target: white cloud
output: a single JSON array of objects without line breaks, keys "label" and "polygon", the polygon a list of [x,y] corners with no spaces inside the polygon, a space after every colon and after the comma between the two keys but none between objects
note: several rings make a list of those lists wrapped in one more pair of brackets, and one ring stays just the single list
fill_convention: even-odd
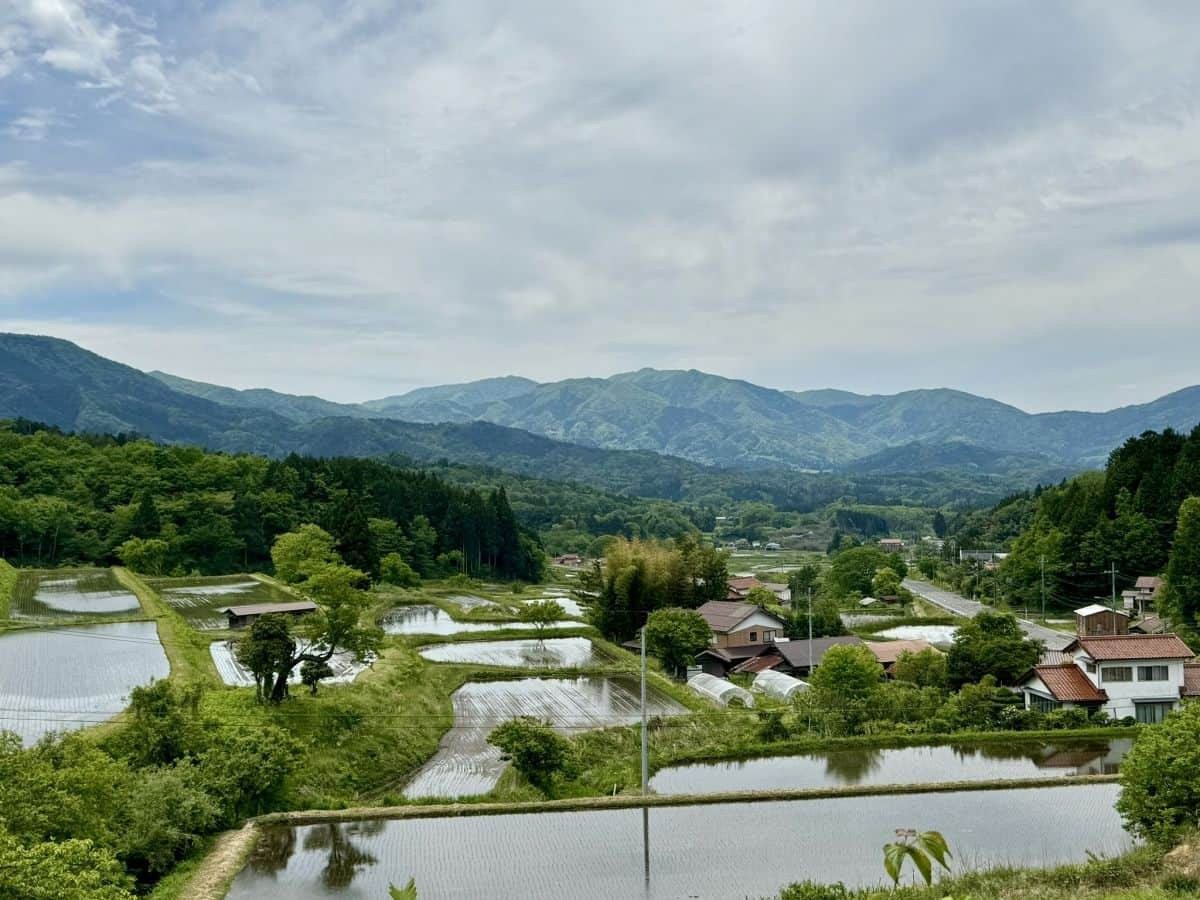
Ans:
[{"label": "white cloud", "polygon": [[[34,2],[0,24],[0,72],[9,53],[49,93],[51,70],[102,89],[80,90],[33,97],[6,126],[8,138],[59,140],[52,163],[31,157],[0,180],[0,303],[16,311],[9,321],[56,321],[33,314],[38,294],[53,294],[64,325],[95,337],[100,351],[132,350],[104,314],[132,319],[149,344],[130,360],[196,361],[190,376],[261,383],[345,397],[512,371],[546,379],[648,365],[701,367],[791,388],[826,384],[880,390],[935,383],[967,387],[1042,408],[1064,402],[1104,407],[1160,333],[1196,333],[1193,308],[1200,201],[1200,75],[1190,43],[1200,12],[1154,4],[941,4],[921,11],[888,3],[849,5],[656,2],[637,5],[436,3],[422,5],[226,2],[153,20],[124,5]],[[1115,377],[1103,379],[1085,348],[1044,355],[1042,378],[1030,382],[1022,346],[1059,333],[1067,343],[1080,323],[1097,323]],[[156,297],[155,324],[103,304],[113,291]],[[290,349],[264,366],[246,350],[281,335]],[[1200,381],[1200,361],[1173,367],[1170,376]]]}]

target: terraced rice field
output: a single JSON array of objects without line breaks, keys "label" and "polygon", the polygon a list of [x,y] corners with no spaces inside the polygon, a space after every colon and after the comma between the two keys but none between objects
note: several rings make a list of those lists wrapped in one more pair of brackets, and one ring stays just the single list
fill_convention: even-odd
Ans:
[{"label": "terraced rice field", "polygon": [[565,595],[549,594],[539,599],[546,600],[552,600],[558,604],[563,610],[565,615],[572,618],[583,619],[587,613],[587,609],[576,600]]},{"label": "terraced rice field", "polygon": [[58,570],[38,572],[23,571],[19,574],[11,609],[14,618],[51,620],[94,615],[132,615],[141,611],[137,597],[120,583],[111,569],[90,568],[73,570]]},{"label": "terraced rice field", "polygon": [[[571,679],[523,679],[507,681],[467,683],[453,694],[454,724],[442,740],[437,754],[418,771],[403,792],[410,799],[433,797],[449,798],[484,794],[492,790],[506,767],[498,748],[488,744],[486,738],[494,727],[522,715],[549,721],[559,732],[568,733],[640,721],[639,685],[631,680],[603,677],[582,677]],[[687,710],[651,685],[647,700],[650,716],[680,715]]]},{"label": "terraced rice field", "polygon": [[952,643],[958,631],[957,627],[944,625],[908,625],[899,626],[878,632],[878,637],[901,640],[908,640],[923,639],[935,644],[945,644]]},{"label": "terraced rice field", "polygon": [[432,662],[455,663],[467,663],[518,668],[567,668],[584,666],[594,661],[595,653],[591,641],[585,638],[551,638],[542,640],[533,639],[448,643],[425,648],[419,651],[423,658]]},{"label": "terraced rice field", "polygon": [[[380,621],[380,626],[385,633],[399,635],[432,635],[445,636],[462,633],[495,631],[505,629],[532,628],[520,622],[476,622],[456,620],[441,608],[431,604],[397,607],[384,615]],[[554,628],[564,628],[579,627],[578,623],[565,622],[547,627]]]},{"label": "terraced rice field", "polygon": [[227,626],[226,617],[218,610],[233,605],[294,602],[297,598],[281,588],[245,575],[165,579],[147,579],[147,583],[158,593],[163,600],[179,612],[191,626],[200,630],[217,630]]},{"label": "terraced rice field", "polygon": [[[252,674],[237,661],[233,651],[233,641],[214,641],[209,648],[214,664],[223,682],[229,686],[252,687],[256,684]],[[337,653],[328,661],[335,675],[321,681],[322,685],[350,683],[371,665],[372,660],[357,662],[351,653]],[[301,680],[301,666],[294,669],[289,678],[289,684],[299,684]]]},{"label": "terraced rice field", "polygon": [[1132,738],[1107,741],[1065,742],[1018,742],[972,746],[938,746],[879,749],[857,748],[810,754],[677,766],[662,769],[653,776],[649,786],[658,794],[676,794],[814,788],[866,784],[878,785],[1002,779],[1056,778],[1068,775],[1109,774],[1117,771],[1121,760],[1132,745]]},{"label": "terraced rice field", "polygon": [[494,601],[473,595],[453,595],[445,597],[446,601],[454,604],[465,610],[471,610],[483,608],[493,608],[499,605]]},{"label": "terraced rice field", "polygon": [[73,730],[108,719],[125,708],[131,688],[169,676],[168,662],[152,622],[131,622],[74,627],[63,627],[11,632],[0,636],[0,728],[15,731],[27,745],[49,732]]},{"label": "terraced rice field", "polygon": [[883,888],[882,845],[894,839],[895,827],[937,827],[951,841],[954,871],[1000,865],[1045,866],[1087,861],[1087,854],[1116,855],[1132,845],[1113,806],[1119,789],[1115,784],[1035,789],[661,808],[648,810],[649,880],[643,870],[643,815],[640,809],[401,820],[268,828],[228,895],[229,900],[313,900],[330,896],[387,897],[388,882],[402,884],[413,877],[422,900],[524,900],[532,897],[580,900],[773,897],[787,883],[807,879]]}]

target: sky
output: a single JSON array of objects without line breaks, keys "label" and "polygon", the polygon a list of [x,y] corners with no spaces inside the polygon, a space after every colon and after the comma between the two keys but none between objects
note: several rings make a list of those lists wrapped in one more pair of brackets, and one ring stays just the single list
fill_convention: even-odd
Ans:
[{"label": "sky", "polygon": [[0,330],[54,334],[126,363],[217,383],[360,401],[428,385],[513,373],[545,381],[643,368],[694,368],[786,389],[834,387],[871,393],[947,385],[1036,410],[1116,408],[1200,382],[1200,5],[1193,2],[834,2],[714,0],[411,2],[4,0],[0,4]]}]

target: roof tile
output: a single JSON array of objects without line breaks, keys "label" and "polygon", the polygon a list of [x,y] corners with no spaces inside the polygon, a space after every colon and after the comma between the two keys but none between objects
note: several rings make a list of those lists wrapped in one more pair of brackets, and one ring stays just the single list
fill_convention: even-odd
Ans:
[{"label": "roof tile", "polygon": [[1087,637],[1078,638],[1067,647],[1068,652],[1077,646],[1095,660],[1105,661],[1147,659],[1191,659],[1195,655],[1176,634],[1128,634]]},{"label": "roof tile", "polygon": [[1057,665],[1037,666],[1033,670],[1042,681],[1055,699],[1061,702],[1103,702],[1107,700],[1107,695],[1096,687],[1077,666],[1071,663]]}]

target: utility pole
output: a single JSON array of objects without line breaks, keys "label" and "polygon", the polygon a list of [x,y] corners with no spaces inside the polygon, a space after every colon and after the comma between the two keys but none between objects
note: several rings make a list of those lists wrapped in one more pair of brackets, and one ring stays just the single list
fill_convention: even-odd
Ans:
[{"label": "utility pole", "polygon": [[1112,610],[1114,614],[1113,620],[1114,624],[1114,634],[1117,633],[1116,619],[1115,614],[1117,611],[1116,576],[1119,573],[1115,566],[1115,561],[1111,563],[1110,568],[1107,572],[1111,577],[1111,598]]},{"label": "utility pole", "polygon": [[812,596],[812,587],[810,586],[807,591],[808,597],[808,673],[811,678],[813,666],[813,619]]},{"label": "utility pole", "polygon": [[[641,792],[644,799],[648,790],[648,731],[647,708],[647,648],[646,627],[644,624],[641,630],[641,771]],[[642,808],[643,822],[643,839],[644,873],[646,884],[649,885],[650,873],[650,859],[648,825],[648,807],[644,803]]]},{"label": "utility pole", "polygon": [[1042,612],[1042,617],[1043,623],[1045,623],[1046,615],[1046,598],[1045,575],[1045,555],[1043,554],[1040,559],[1041,563],[1041,590]]}]

